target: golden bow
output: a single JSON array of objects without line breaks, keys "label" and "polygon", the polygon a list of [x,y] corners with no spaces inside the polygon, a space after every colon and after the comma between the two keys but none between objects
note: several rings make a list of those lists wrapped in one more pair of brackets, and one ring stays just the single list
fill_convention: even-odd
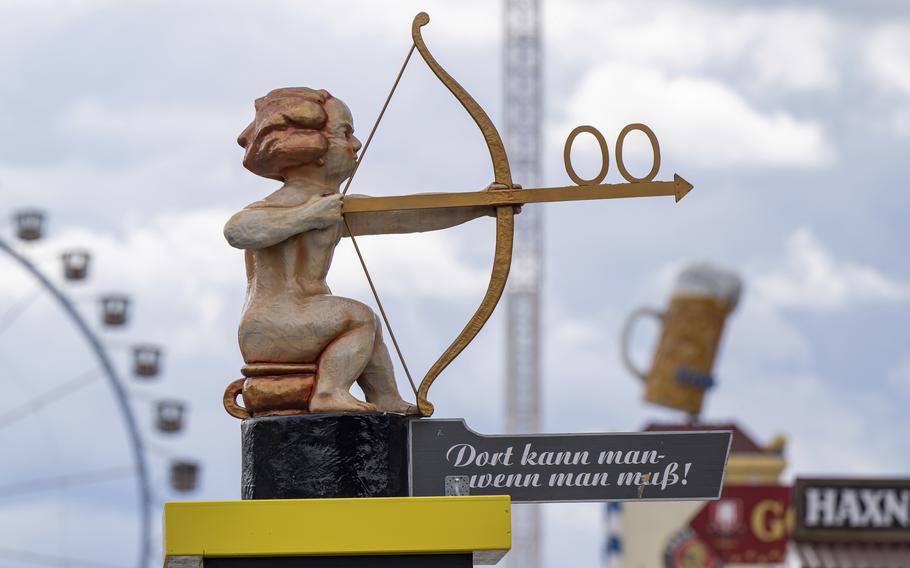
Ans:
[{"label": "golden bow", "polygon": [[[475,337],[491,315],[503,293],[511,263],[514,226],[514,209],[512,205],[496,206],[496,242],[492,273],[487,290],[479,306],[465,327],[430,368],[416,389],[417,405],[422,415],[429,416],[433,414],[434,408],[427,398],[429,388],[442,371],[454,360]],[[421,28],[430,22],[428,13],[421,12],[415,16],[412,25],[413,45],[373,128],[358,161],[358,166],[362,161],[373,135],[414,49],[418,51],[432,71],[459,101],[471,116],[482,132],[491,156],[495,183],[504,188],[513,188],[508,158],[499,133],[486,113],[471,95],[438,63],[427,47],[421,35]],[[400,358],[401,354],[385,313],[368,273],[367,274],[374,295]],[[361,254],[352,235],[352,240],[365,272],[366,267]],[[353,178],[352,174],[343,193],[347,191]],[[402,357],[402,362],[410,381],[410,375]]]},{"label": "golden bow", "polygon": [[[498,131],[486,113],[472,96],[440,65],[429,51],[421,35],[421,28],[430,22],[429,14],[422,12],[415,16],[412,25],[413,44],[372,129],[355,168],[342,194],[346,193],[414,50],[418,51],[431,70],[459,101],[482,132],[491,157],[495,186],[480,192],[447,193],[370,197],[344,202],[343,213],[408,209],[489,205],[496,208],[496,243],[491,277],[484,297],[468,323],[426,373],[419,386],[415,387],[358,246],[348,227],[348,231],[396,350],[417,397],[418,408],[423,416],[432,416],[434,408],[427,398],[429,389],[438,376],[465,348],[475,337],[490,317],[503,293],[510,269],[513,243],[515,205],[537,202],[655,196],[663,195],[674,196],[678,202],[693,186],[676,174],[673,181],[659,182],[652,181],[659,169],[660,153],[656,138],[649,128],[641,124],[632,124],[625,127],[617,139],[616,159],[621,175],[630,183],[610,184],[601,183],[607,172],[608,164],[606,144],[600,132],[590,126],[580,126],[569,135],[564,152],[567,173],[579,185],[573,186],[523,189],[513,184],[507,154]],[[600,174],[593,179],[585,180],[577,176],[571,166],[570,156],[571,144],[580,132],[590,133],[598,140],[604,158]],[[653,169],[642,179],[630,175],[622,163],[622,142],[631,130],[639,130],[648,136],[654,153]]]}]

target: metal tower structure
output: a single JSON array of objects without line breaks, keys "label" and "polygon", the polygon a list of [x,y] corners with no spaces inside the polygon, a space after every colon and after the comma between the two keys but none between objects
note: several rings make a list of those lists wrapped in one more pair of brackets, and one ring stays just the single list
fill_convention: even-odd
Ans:
[{"label": "metal tower structure", "polygon": [[[542,206],[536,205],[525,209],[516,219],[513,260],[506,298],[506,430],[510,433],[540,432],[541,351],[540,332],[542,263]],[[512,167],[513,179],[527,187],[538,186],[541,179],[540,154],[541,144],[542,78],[540,0],[505,0],[504,27],[504,95],[506,144]],[[513,507],[511,566],[517,568],[540,568],[540,513],[538,504]]]}]

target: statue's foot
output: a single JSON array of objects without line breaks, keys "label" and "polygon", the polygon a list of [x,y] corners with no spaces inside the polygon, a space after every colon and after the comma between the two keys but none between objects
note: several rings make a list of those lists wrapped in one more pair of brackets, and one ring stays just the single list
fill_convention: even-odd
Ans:
[{"label": "statue's foot", "polygon": [[309,403],[309,409],[311,413],[353,412],[372,412],[377,410],[376,405],[368,402],[362,402],[355,398],[347,392],[339,391],[334,392],[320,393],[315,393]]},{"label": "statue's foot", "polygon": [[384,397],[374,397],[369,400],[374,403],[378,411],[390,412],[409,415],[415,415],[420,414],[418,407],[397,396],[388,396]]}]

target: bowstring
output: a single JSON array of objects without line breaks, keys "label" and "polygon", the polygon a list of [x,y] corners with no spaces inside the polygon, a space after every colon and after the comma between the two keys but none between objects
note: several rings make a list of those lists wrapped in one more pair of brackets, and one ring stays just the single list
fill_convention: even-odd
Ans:
[{"label": "bowstring", "polygon": [[404,61],[389,93],[373,126],[361,153],[349,178],[342,193],[342,196],[346,195],[351,183],[359,168],[369,147],[374,135],[383,116],[396,89],[406,67],[416,47],[413,43]]},{"label": "bowstring", "polygon": [[[350,238],[375,300],[400,362],[404,370],[415,397],[418,397],[418,390],[407,365],[380,298],[353,232],[348,224],[347,219],[342,219]],[[365,143],[358,159],[341,195],[345,196],[364,158],[380,122],[384,114],[415,49],[416,45],[412,43],[411,47],[375,122]]]},{"label": "bowstring", "polygon": [[345,219],[344,224],[347,230],[373,295],[377,303],[378,307],[395,349],[415,396],[418,396],[417,389],[401,351],[395,335],[392,330],[390,323],[370,274],[368,270],[356,240],[351,232],[350,227]]}]

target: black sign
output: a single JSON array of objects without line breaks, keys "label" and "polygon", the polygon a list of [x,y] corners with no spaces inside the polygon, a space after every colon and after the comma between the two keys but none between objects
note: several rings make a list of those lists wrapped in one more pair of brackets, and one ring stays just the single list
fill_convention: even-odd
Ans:
[{"label": "black sign", "polygon": [[802,541],[877,542],[910,542],[910,479],[813,479],[799,478],[795,486],[796,514],[795,538]]},{"label": "black sign", "polygon": [[719,498],[732,434],[728,431],[532,435],[485,436],[469,430],[463,420],[412,420],[410,435],[411,496],[429,496],[455,494],[486,495],[510,495],[514,502],[540,502],[650,500],[706,500]]}]

